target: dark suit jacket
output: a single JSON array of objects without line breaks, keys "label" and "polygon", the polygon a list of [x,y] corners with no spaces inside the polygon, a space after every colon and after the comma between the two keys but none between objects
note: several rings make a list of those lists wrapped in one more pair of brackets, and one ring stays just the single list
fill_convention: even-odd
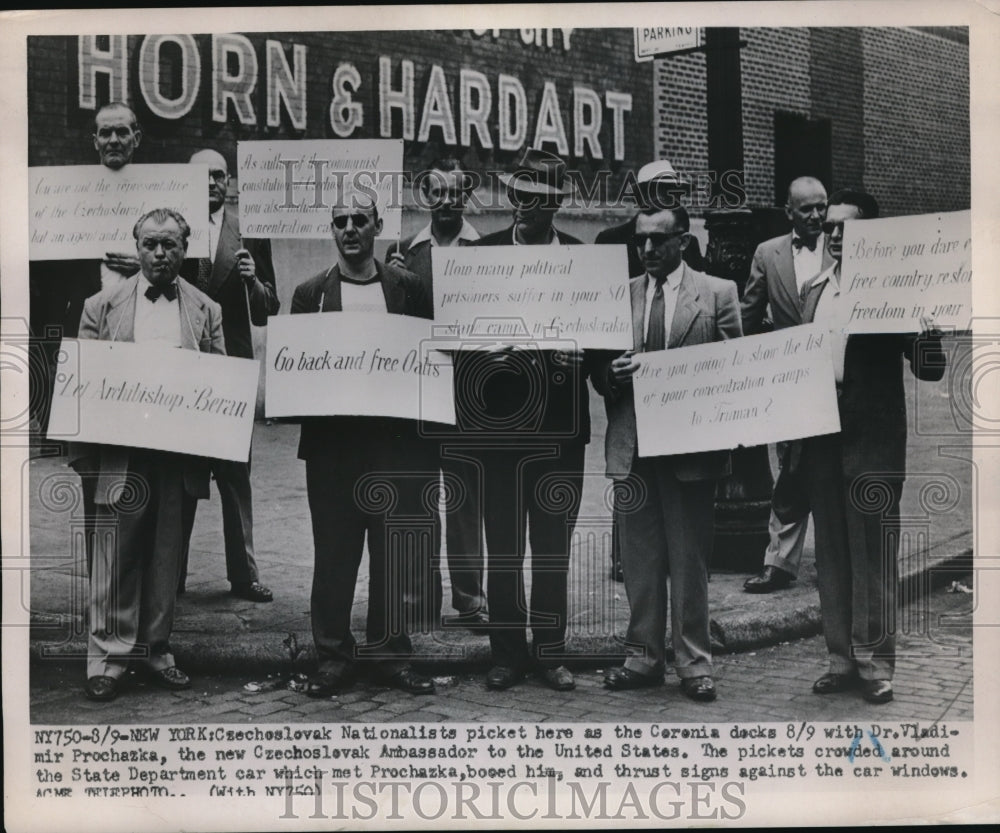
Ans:
[{"label": "dark suit jacket", "polygon": [[[406,269],[412,272],[428,282],[432,279],[432,245],[429,239],[422,240],[413,245],[415,234],[405,240],[401,241],[397,250],[403,255]],[[478,245],[480,241],[460,238],[455,243],[459,246]]]},{"label": "dark suit jacket", "polygon": [[[263,239],[240,239],[237,210],[228,205],[224,213],[211,274],[205,292],[221,305],[227,355],[253,359],[253,345],[250,324],[264,327],[268,316],[277,313],[280,305],[277,298],[270,240]],[[234,254],[242,247],[249,251],[255,262],[256,278],[252,286],[247,288],[239,272]],[[195,281],[198,271],[198,260],[190,257],[183,266],[180,274],[189,281]]]},{"label": "dark suit jacket", "polygon": [[[133,342],[138,274],[117,285],[88,298],[85,302],[79,329],[79,339]],[[220,306],[182,278],[178,278],[178,311],[181,318],[180,330],[183,348],[225,355]],[[99,459],[99,473],[95,502],[101,504],[109,503],[109,494],[127,470],[130,448],[121,446],[72,443],[69,456],[70,463],[97,455]],[[184,488],[192,497],[209,498],[210,459],[184,454]]]},{"label": "dark suit jacket", "polygon": [[[913,374],[920,380],[938,381],[944,376],[946,361],[939,337],[913,334],[851,334],[847,340],[844,361],[844,375],[838,399],[844,472],[846,481],[851,482],[860,474],[879,472],[905,477],[907,428],[906,401],[901,362],[906,357]],[[821,294],[827,289],[833,268],[823,272],[807,286],[803,295],[803,323],[812,323]]]},{"label": "dark suit jacket", "polygon": [[[636,226],[636,217],[632,217],[627,223],[611,227],[600,232],[595,239],[595,244],[623,244],[627,245],[629,277],[636,277],[645,273],[640,254],[634,243],[634,238]],[[699,244],[696,238],[692,237],[682,256],[684,261],[688,266],[697,271],[703,271],[705,267]]]},{"label": "dark suit jacket", "polygon": [[[303,417],[298,452],[299,459],[355,452],[361,453],[365,446],[352,440],[371,437],[390,465],[400,449],[409,446],[415,450],[420,446],[419,454],[424,454],[423,443],[418,437],[417,421],[386,417],[359,416]],[[389,313],[433,319],[433,299],[424,282],[416,275],[376,260],[375,264]],[[290,314],[342,311],[340,268],[335,265],[296,286],[292,300]],[[389,318],[385,326],[392,326]]]},{"label": "dark suit jacket", "polygon": [[[557,363],[555,351],[540,350],[531,353],[529,359],[539,373],[490,372],[488,365],[496,360],[496,356],[468,351],[459,354],[455,363],[455,387],[463,391],[471,391],[478,386],[488,417],[502,422],[513,414],[532,414],[512,429],[511,434],[523,429],[525,438],[571,442],[589,442],[590,434],[589,395],[586,386],[587,365],[581,366],[571,378],[567,376],[565,365]],[[486,236],[477,241],[479,246],[513,245],[513,225]],[[558,242],[563,245],[581,245],[580,239],[556,230]],[[482,422],[482,417],[460,413],[456,414],[460,425],[466,424],[477,425]],[[544,392],[539,402],[539,385]]]},{"label": "dark suit jacket", "polygon": [[[685,264],[667,344],[668,349],[737,338],[742,335],[739,313],[738,292],[734,282],[709,276],[691,269]],[[595,387],[605,400],[608,419],[606,438],[606,473],[608,477],[623,479],[630,473],[637,449],[637,433],[632,385],[615,386],[610,377],[611,356],[606,355],[595,364],[592,376]],[[727,473],[729,457],[729,451],[712,451],[656,458],[672,468],[677,478],[683,481],[714,479]],[[634,350],[641,351],[643,345],[646,296],[646,281],[644,275],[629,280],[633,319]]]},{"label": "dark suit jacket", "polygon": [[[792,232],[761,243],[756,249],[751,266],[751,270],[741,304],[741,313],[744,333],[748,335],[758,334],[765,331],[764,321],[769,303],[774,330],[802,324],[802,301],[796,280],[792,251]],[[823,247],[821,272],[833,265],[833,259]]]}]

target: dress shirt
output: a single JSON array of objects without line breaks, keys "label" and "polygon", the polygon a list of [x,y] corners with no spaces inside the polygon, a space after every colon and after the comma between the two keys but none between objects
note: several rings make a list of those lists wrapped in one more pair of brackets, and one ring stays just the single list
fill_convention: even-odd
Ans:
[{"label": "dress shirt", "polygon": [[811,251],[805,246],[796,246],[795,241],[800,238],[793,233],[792,254],[797,288],[800,293],[806,283],[822,271],[823,253],[823,248],[825,244],[825,236],[822,232],[816,240],[815,248]]},{"label": "dress shirt", "polygon": [[835,374],[836,383],[840,385],[843,381],[844,373],[844,361],[847,337],[844,331],[847,321],[845,306],[842,301],[839,270],[836,264],[816,279],[817,285],[824,282],[829,284],[819,290],[821,294],[815,310],[814,321],[825,325],[829,328],[831,353]]},{"label": "dress shirt", "polygon": [[[553,226],[550,231],[551,235],[551,239],[548,245],[561,245],[559,239],[558,234]],[[512,231],[512,239],[513,245],[519,246],[520,245],[528,245],[526,244],[522,244],[517,240],[516,233],[516,223],[514,228]]]},{"label": "dress shirt", "polygon": [[159,342],[172,347],[181,347],[180,308],[180,301],[178,297],[171,301],[161,295],[155,302],[146,297],[145,293],[152,285],[141,272],[136,283],[136,300],[134,326],[134,342]]},{"label": "dress shirt", "polygon": [[[664,328],[665,342],[669,342],[670,331],[676,305],[679,287],[683,274],[683,263],[667,275],[663,285],[664,311]],[[656,279],[646,274],[646,300],[645,304],[643,334],[648,334],[650,310],[656,287]]]},{"label": "dress shirt", "polygon": [[[458,234],[451,245],[457,245],[459,241],[473,242],[479,239],[480,235],[476,230],[468,221],[463,218],[463,224]],[[433,235],[431,225],[429,222],[425,227],[420,230],[413,238],[410,243],[411,248],[422,242],[429,241],[432,246],[436,246],[440,245]]]},{"label": "dress shirt", "polygon": [[209,259],[214,265],[218,244],[220,231],[224,218],[225,206],[223,205],[216,211],[211,214],[209,218],[208,234],[209,242]]}]

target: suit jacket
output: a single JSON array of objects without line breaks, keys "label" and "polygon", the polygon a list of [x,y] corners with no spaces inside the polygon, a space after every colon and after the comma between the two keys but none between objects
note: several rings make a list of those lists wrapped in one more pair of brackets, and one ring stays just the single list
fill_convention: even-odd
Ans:
[{"label": "suit jacket", "polygon": [[[139,275],[134,275],[117,285],[92,296],[85,301],[79,329],[79,339],[130,342],[134,341],[134,325]],[[182,278],[177,279],[181,339],[183,348],[225,355],[221,310],[217,304]],[[130,448],[121,446],[74,443],[70,449],[69,462],[73,462],[97,455],[99,459],[99,473],[95,501],[107,505],[112,488],[120,484],[123,473],[127,471]],[[185,489],[191,497],[209,498],[210,459],[191,455],[183,455]]]},{"label": "suit jacket", "polygon": [[[430,238],[424,238],[414,243],[416,234],[400,242],[398,249],[399,253],[403,255],[406,269],[429,282],[432,276],[432,258],[431,253],[433,247]],[[479,239],[469,239],[465,237],[460,237],[455,241],[455,245],[462,246],[479,245]]]},{"label": "suit jacket", "polygon": [[[792,232],[763,242],[757,247],[752,261],[750,274],[741,303],[741,314],[744,333],[749,335],[765,332],[764,319],[769,303],[774,330],[802,324],[802,300],[796,280],[792,251]],[[834,262],[824,246],[822,254],[821,272],[832,266]]]},{"label": "suit jacket", "polygon": [[[485,405],[486,414],[501,423],[513,414],[527,414],[513,429],[511,433],[523,431],[524,439],[588,443],[590,438],[589,396],[586,386],[587,365],[582,365],[572,379],[567,379],[566,366],[556,363],[555,351],[540,350],[528,359],[540,369],[536,379],[521,373],[491,373],[485,365],[496,360],[495,356],[483,353],[463,352],[457,356],[455,364],[455,388],[464,391],[477,390]],[[514,226],[482,237],[476,245],[482,246],[512,245]],[[482,416],[462,413],[460,397],[457,418],[459,427],[470,424],[481,429]],[[555,229],[559,245],[578,245],[583,241]],[[539,382],[545,391],[539,403]]]},{"label": "suit jacket", "polygon": [[[946,369],[946,356],[942,350],[940,336],[889,333],[885,334],[857,334],[848,336],[844,359],[844,373],[838,396],[844,473],[848,483],[861,474],[878,472],[905,478],[907,428],[906,401],[901,364],[902,357],[907,359],[912,373],[920,380],[940,381]],[[828,288],[835,267],[831,267],[812,280],[803,291],[803,323],[812,323],[821,294]],[[790,454],[794,465],[796,454],[794,449]]]},{"label": "suit jacket", "polygon": [[[402,447],[409,446],[418,451],[418,456],[426,453],[418,434],[416,421],[387,417],[359,416],[333,416],[329,417],[306,417],[301,420],[301,431],[298,455],[299,459],[355,452],[366,453],[364,445],[354,441],[368,436],[379,446],[379,453],[387,452],[387,462],[393,462],[393,455]],[[433,319],[433,300],[426,283],[416,275],[376,260],[375,266],[389,313]],[[339,267],[335,265],[301,283],[294,290],[290,313],[295,314],[342,311],[341,281]],[[387,444],[395,445],[396,449],[385,448]]]},{"label": "suit jacket", "polygon": [[[635,277],[645,274],[645,269],[638,249],[634,243],[634,238],[636,227],[636,215],[623,224],[600,231],[595,239],[595,244],[623,244],[627,245],[629,277]],[[683,260],[688,266],[697,271],[704,271],[705,265],[697,239],[692,237],[682,256]]]},{"label": "suit jacket", "polygon": [[[265,239],[241,239],[237,211],[228,205],[224,212],[211,273],[205,291],[208,296],[219,303],[222,309],[226,351],[228,355],[253,359],[253,344],[250,324],[264,327],[268,316],[277,313],[280,305],[277,297],[270,241]],[[249,251],[255,262],[256,278],[252,286],[246,288],[238,268],[234,253],[242,247]],[[190,258],[182,265],[181,275],[191,282],[196,280],[198,272],[198,259]]]},{"label": "suit jacket", "polygon": [[[668,349],[713,342],[740,337],[742,333],[740,320],[737,287],[732,281],[716,278],[695,271],[684,265],[675,309],[667,342]],[[592,377],[595,387],[605,400],[608,419],[606,438],[606,452],[607,476],[618,479],[628,477],[637,451],[637,433],[632,385],[616,386],[610,378],[610,358],[606,357],[596,363]],[[685,481],[715,479],[728,472],[729,451],[712,451],[662,457],[658,459],[671,467],[678,479]],[[639,352],[643,346],[646,297],[646,278],[642,276],[631,279],[629,284],[633,318],[634,349]]]}]

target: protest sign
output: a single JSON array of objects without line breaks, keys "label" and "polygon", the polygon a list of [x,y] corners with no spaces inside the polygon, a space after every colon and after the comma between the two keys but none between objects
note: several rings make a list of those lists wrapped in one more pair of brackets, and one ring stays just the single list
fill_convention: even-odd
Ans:
[{"label": "protest sign", "polygon": [[841,285],[845,331],[851,333],[919,332],[924,329],[921,318],[929,318],[937,327],[967,330],[971,328],[971,255],[971,215],[969,211],[953,212],[846,222],[844,228]]},{"label": "protest sign", "polygon": [[293,239],[330,239],[331,208],[345,200],[348,206],[353,199],[377,204],[380,218],[383,222],[382,239],[398,239],[401,231],[401,197],[403,162],[403,140],[367,139],[363,140],[313,140],[245,141],[237,144],[240,199],[240,225],[244,236]]},{"label": "protest sign", "polygon": [[639,456],[644,457],[751,446],[837,432],[840,428],[829,332],[817,324],[784,329],[763,335],[640,354],[641,365],[633,378]]},{"label": "protest sign", "polygon": [[100,165],[29,167],[29,205],[31,229],[29,260],[103,259],[108,252],[135,252],[133,225],[144,213],[157,208],[169,208],[181,213],[191,228],[187,254],[190,258],[209,256],[208,233],[207,166],[186,164],[129,164],[116,171]]},{"label": "protest sign", "polygon": [[447,326],[452,336],[469,338],[461,347],[473,350],[483,338],[501,342],[506,335],[571,340],[580,349],[627,349],[632,347],[632,318],[628,284],[627,252],[625,246],[595,245],[567,246],[431,247],[435,304],[435,323]]},{"label": "protest sign", "polygon": [[48,431],[48,437],[177,452],[243,462],[248,461],[259,374],[259,361],[168,347],[161,344],[62,339]]},{"label": "protest sign", "polygon": [[431,339],[431,321],[408,316],[371,313],[329,312],[273,317],[268,321],[265,408],[267,416],[373,415],[417,419],[448,424],[455,424],[451,357],[435,349]]}]

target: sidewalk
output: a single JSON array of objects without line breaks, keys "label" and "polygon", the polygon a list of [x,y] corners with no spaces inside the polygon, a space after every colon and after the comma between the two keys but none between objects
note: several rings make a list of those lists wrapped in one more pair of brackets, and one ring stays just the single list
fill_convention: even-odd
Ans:
[{"label": "sidewalk", "polygon": [[[257,424],[253,444],[255,539],[261,581],[274,591],[275,602],[257,605],[231,597],[226,579],[221,514],[215,486],[210,500],[200,502],[194,533],[186,593],[179,600],[172,643],[179,664],[193,672],[261,673],[289,669],[289,634],[303,650],[297,665],[307,669],[314,659],[309,619],[313,551],[303,463],[295,458],[299,429],[295,424]],[[85,656],[86,646],[85,617],[87,586],[83,562],[70,557],[74,508],[57,492],[61,483],[75,485],[76,477],[61,458],[38,457],[29,462],[32,559],[30,582],[32,655]],[[589,445],[581,521],[577,526],[569,578],[569,617],[568,646],[577,667],[598,666],[622,655],[629,610],[623,585],[610,580],[608,555],[598,543],[611,526],[604,504],[603,442],[596,439]],[[747,574],[714,572],[709,587],[713,642],[717,653],[741,652],[819,633],[820,619],[811,531],[801,574],[789,590],[757,597],[741,591]],[[905,490],[901,514],[916,534],[904,539],[927,548],[901,556],[901,601],[950,580],[952,571],[968,570],[974,541],[970,489],[962,488],[958,506],[931,516],[920,497],[920,475]],[[489,662],[489,639],[461,629],[412,632],[416,659],[433,668],[452,671],[483,669]],[[938,455],[932,437],[918,436],[910,442],[910,471],[938,471],[962,484],[970,483],[969,465],[953,456]],[[367,556],[361,567],[352,618],[356,635],[363,639],[367,589]],[[595,439],[603,436],[603,406],[592,402]],[[452,612],[446,562],[442,565],[446,616]],[[747,561],[758,565],[764,553],[751,553]],[[23,598],[30,598],[25,575]]]}]

